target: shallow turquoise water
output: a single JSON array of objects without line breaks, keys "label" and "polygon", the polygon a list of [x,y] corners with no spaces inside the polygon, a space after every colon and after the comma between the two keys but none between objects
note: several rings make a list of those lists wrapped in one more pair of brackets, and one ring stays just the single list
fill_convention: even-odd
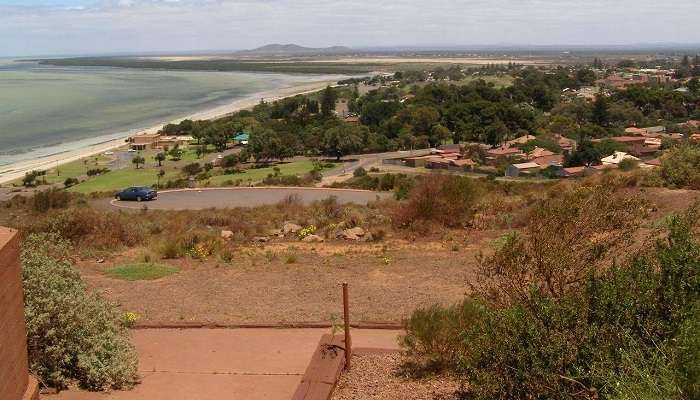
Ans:
[{"label": "shallow turquoise water", "polygon": [[318,77],[252,73],[167,71],[158,71],[98,68],[67,68],[40,66],[35,63],[16,62],[0,59],[0,165],[32,157],[70,149],[74,146],[92,144],[122,136],[127,132],[148,127],[158,123],[171,120],[250,96],[256,93],[288,86],[294,82],[317,79]]}]

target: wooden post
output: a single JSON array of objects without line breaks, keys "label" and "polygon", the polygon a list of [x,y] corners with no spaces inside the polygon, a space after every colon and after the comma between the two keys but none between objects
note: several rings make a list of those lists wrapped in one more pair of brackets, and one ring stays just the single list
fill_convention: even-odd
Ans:
[{"label": "wooden post", "polygon": [[349,370],[351,366],[352,347],[352,343],[350,333],[350,322],[349,309],[348,290],[348,286],[347,282],[342,283],[343,293],[344,320],[345,340],[345,356],[346,358],[345,369]]}]

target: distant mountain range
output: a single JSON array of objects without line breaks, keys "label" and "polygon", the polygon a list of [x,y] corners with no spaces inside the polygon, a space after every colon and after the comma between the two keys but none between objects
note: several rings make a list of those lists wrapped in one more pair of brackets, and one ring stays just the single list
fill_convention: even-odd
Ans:
[{"label": "distant mountain range", "polygon": [[238,51],[234,54],[241,55],[277,56],[322,55],[333,55],[354,53],[354,50],[350,48],[341,46],[336,46],[321,48],[317,48],[305,47],[294,44],[270,44],[255,49]]}]

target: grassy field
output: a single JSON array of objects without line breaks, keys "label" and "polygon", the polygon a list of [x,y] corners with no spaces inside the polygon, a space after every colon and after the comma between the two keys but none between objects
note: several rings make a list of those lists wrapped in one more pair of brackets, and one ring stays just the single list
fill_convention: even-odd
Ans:
[{"label": "grassy field", "polygon": [[[42,178],[45,178],[48,184],[63,183],[68,178],[75,178],[86,175],[87,170],[98,168],[110,168],[109,164],[111,158],[101,155],[97,155],[65,164],[46,170],[46,175]],[[22,179],[18,179],[9,183],[11,185],[22,185]]]},{"label": "grassy field", "polygon": [[[68,189],[69,191],[87,194],[95,192],[104,192],[120,190],[130,186],[150,186],[157,183],[157,178],[158,168],[143,168],[137,169],[132,167],[122,169],[113,171],[88,180]],[[172,167],[162,167],[166,174],[161,178],[161,182],[176,178],[179,174],[179,171]]]},{"label": "grassy field", "polygon": [[[215,176],[209,180],[210,184],[214,186],[221,185],[225,182],[230,180],[235,181],[240,179],[244,182],[256,182],[261,181],[269,175],[275,173],[274,167],[265,167],[267,168],[248,169],[241,173]],[[302,161],[298,161],[275,165],[280,169],[280,175],[303,175],[312,171],[313,167],[313,162],[309,160]]]},{"label": "grassy field", "polygon": [[151,263],[136,263],[134,264],[126,264],[115,267],[107,271],[107,274],[111,277],[128,281],[149,280],[159,279],[173,274],[178,272],[179,268],[172,266],[163,264]]}]

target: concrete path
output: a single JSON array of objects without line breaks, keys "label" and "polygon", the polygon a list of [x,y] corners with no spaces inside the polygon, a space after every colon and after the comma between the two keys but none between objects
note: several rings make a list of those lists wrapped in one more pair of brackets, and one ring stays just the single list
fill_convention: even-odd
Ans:
[{"label": "concrete path", "polygon": [[[139,354],[139,371],[143,382],[132,390],[105,394],[74,391],[64,391],[57,395],[43,395],[42,399],[55,400],[216,400],[224,399],[267,400],[286,400],[291,398],[306,368],[322,334],[330,333],[328,329],[149,329],[132,331],[132,341]],[[365,347],[397,349],[398,331],[382,330],[352,330],[353,347]]]}]

